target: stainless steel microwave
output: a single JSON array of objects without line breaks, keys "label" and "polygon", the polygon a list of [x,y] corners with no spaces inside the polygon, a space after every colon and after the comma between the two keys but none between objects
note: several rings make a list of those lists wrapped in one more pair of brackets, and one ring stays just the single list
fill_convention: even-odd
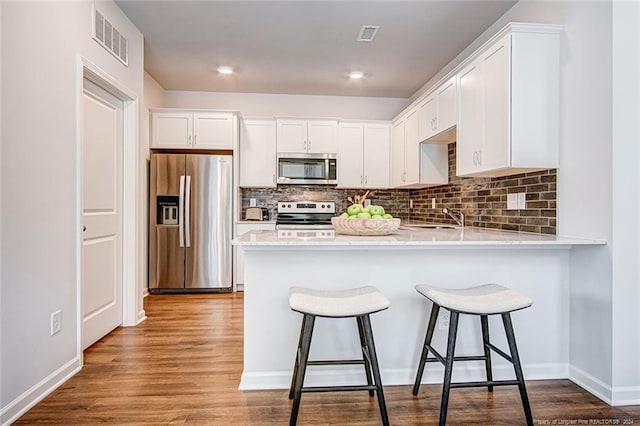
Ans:
[{"label": "stainless steel microwave", "polygon": [[335,154],[309,154],[287,153],[279,153],[277,156],[277,171],[278,175],[277,184],[314,184],[337,185],[337,159]]}]

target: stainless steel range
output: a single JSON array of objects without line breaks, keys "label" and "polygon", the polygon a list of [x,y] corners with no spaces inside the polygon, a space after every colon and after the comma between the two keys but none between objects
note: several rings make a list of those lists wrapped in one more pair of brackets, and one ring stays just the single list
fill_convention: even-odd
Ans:
[{"label": "stainless steel range", "polygon": [[335,203],[331,201],[279,201],[277,207],[277,213],[276,226],[277,230],[288,229],[294,230],[298,229],[309,230],[332,229],[331,219],[335,214]]}]

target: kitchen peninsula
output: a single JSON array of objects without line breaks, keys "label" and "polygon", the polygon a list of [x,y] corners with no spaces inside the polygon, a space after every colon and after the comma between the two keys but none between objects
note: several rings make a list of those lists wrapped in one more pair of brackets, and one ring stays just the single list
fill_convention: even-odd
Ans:
[{"label": "kitchen peninsula", "polygon": [[[421,283],[454,288],[463,288],[485,283],[496,283],[510,287],[535,299],[531,308],[512,315],[526,379],[568,378],[569,372],[569,266],[571,249],[575,246],[590,247],[595,250],[606,245],[606,241],[472,228],[461,229],[401,229],[389,236],[369,237],[338,235],[329,238],[285,237],[275,231],[251,231],[233,240],[245,252],[244,369],[239,389],[276,389],[289,387],[301,319],[300,314],[290,311],[288,304],[289,287],[300,286],[323,289],[339,289],[369,285],[376,286],[391,302],[391,308],[372,317],[372,322],[384,385],[410,384],[414,379],[429,312],[430,305],[414,291],[414,286]],[[350,319],[325,321],[319,319],[316,324],[310,359],[352,358],[360,356],[355,323]],[[310,367],[305,378],[307,385],[348,384],[363,383],[363,368],[350,366]],[[463,315],[460,322],[457,355],[481,354],[479,323]],[[480,363],[468,362],[454,368],[454,380],[484,380],[484,368]],[[500,347],[507,347],[499,317],[489,319],[492,338]],[[513,371],[505,361],[494,357],[494,378],[512,377]],[[425,371],[423,382],[442,382],[442,367],[431,364]],[[433,339],[435,348],[445,348],[446,332],[439,323]]]}]

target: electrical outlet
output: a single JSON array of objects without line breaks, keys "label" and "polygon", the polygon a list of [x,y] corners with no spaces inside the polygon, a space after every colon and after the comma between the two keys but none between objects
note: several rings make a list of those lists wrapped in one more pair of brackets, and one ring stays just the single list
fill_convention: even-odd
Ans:
[{"label": "electrical outlet", "polygon": [[409,202],[409,208],[412,209],[413,207],[413,199],[410,199]]},{"label": "electrical outlet", "polygon": [[518,197],[516,193],[512,193],[507,195],[507,210],[514,210],[518,208]]},{"label": "electrical outlet", "polygon": [[517,196],[517,208],[520,209],[526,209],[526,193],[518,193]]},{"label": "electrical outlet", "polygon": [[249,202],[249,206],[252,207],[256,207],[257,205],[257,200],[254,198],[250,198]]},{"label": "electrical outlet", "polygon": [[448,330],[449,326],[450,314],[448,311],[441,311],[439,312],[438,325],[438,329],[441,330]]},{"label": "electrical outlet", "polygon": [[431,201],[432,207],[432,209],[435,209],[436,207],[436,199],[434,198],[433,197]]},{"label": "electrical outlet", "polygon": [[57,334],[57,333],[61,331],[61,312],[62,311],[58,310],[51,314],[51,335]]}]

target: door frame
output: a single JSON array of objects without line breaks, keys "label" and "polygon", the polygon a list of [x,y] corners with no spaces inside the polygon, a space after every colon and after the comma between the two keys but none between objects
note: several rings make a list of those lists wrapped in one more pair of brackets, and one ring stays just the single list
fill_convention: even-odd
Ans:
[{"label": "door frame", "polygon": [[122,305],[123,309],[122,326],[134,326],[146,319],[142,303],[142,293],[137,284],[143,262],[138,257],[139,249],[138,224],[142,223],[140,217],[141,212],[138,151],[139,143],[139,98],[137,94],[84,57],[78,55],[76,71],[76,242],[76,307],[77,311],[76,322],[78,356],[83,360],[82,341],[82,271],[83,265],[82,242],[82,208],[83,204],[82,189],[83,178],[82,173],[83,122],[82,103],[84,77],[112,94],[123,102],[123,112],[122,183]]}]

